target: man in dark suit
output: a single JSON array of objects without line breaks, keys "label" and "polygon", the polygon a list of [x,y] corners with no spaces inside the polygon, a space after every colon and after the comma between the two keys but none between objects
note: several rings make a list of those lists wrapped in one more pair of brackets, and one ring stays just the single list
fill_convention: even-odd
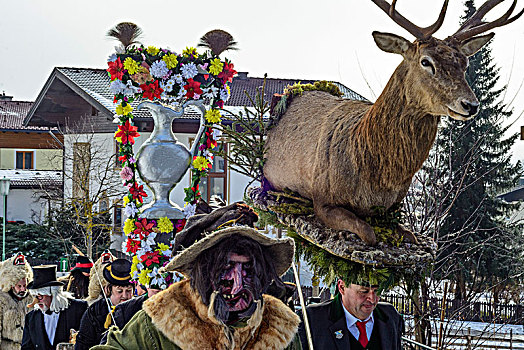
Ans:
[{"label": "man in dark suit", "polygon": [[31,295],[35,297],[35,309],[26,315],[21,350],[35,349],[52,350],[60,343],[68,343],[71,329],[78,330],[81,318],[87,307],[87,302],[74,299],[70,293],[63,291],[63,283],[56,280],[56,265],[41,265],[33,268],[33,281],[27,287]]},{"label": "man in dark suit", "polygon": [[[310,327],[313,345],[315,350],[329,349],[360,350],[364,349],[375,350],[401,350],[401,338],[404,328],[403,319],[390,303],[378,303],[377,286],[364,286],[353,284],[347,284],[339,278],[337,285],[337,292],[335,297],[331,300],[323,303],[310,305],[306,309]],[[302,322],[299,330],[300,338],[304,349],[309,349],[304,323]]]}]

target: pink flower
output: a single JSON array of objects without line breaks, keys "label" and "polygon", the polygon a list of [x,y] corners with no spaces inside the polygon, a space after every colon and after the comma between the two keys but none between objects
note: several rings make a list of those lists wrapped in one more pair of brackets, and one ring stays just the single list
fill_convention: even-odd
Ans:
[{"label": "pink flower", "polygon": [[121,171],[120,174],[121,178],[128,181],[132,179],[133,177],[133,172],[131,168],[126,166],[124,166]]}]

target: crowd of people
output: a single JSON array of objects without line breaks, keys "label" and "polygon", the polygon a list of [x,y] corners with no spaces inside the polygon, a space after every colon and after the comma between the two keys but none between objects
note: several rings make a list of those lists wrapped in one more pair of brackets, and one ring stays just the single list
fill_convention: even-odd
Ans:
[{"label": "crowd of people", "polygon": [[403,319],[390,304],[380,303],[376,286],[354,284],[339,278],[335,297],[327,302],[308,306],[306,314],[310,325],[305,328],[304,315],[289,304],[289,286],[284,284],[280,278],[290,267],[294,258],[294,241],[290,238],[272,238],[248,226],[233,226],[208,233],[188,247],[181,249],[163,269],[162,273],[177,271],[186,277],[162,291],[136,285],[131,276],[131,263],[125,259],[116,259],[107,251],[94,263],[82,256],[66,278],[57,280],[56,265],[30,266],[21,253],[0,264],[0,349],[56,349],[59,343],[74,343],[74,349],[112,350],[126,349],[309,349],[311,344],[317,349],[372,349],[401,350],[400,340],[403,330]]}]

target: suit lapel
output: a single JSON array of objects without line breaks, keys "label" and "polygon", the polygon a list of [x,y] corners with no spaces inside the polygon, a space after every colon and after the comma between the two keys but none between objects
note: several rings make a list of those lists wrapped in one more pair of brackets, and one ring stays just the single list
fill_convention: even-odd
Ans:
[{"label": "suit lapel", "polygon": [[338,350],[346,350],[350,349],[350,341],[349,337],[352,335],[348,331],[345,317],[343,317],[334,323],[329,327],[333,341],[336,345]]},{"label": "suit lapel", "polygon": [[59,313],[59,317],[58,319],[57,326],[54,339],[53,346],[56,347],[59,342],[63,342],[69,339],[68,335],[64,334],[64,332],[68,331],[66,325],[67,327],[67,308]]},{"label": "suit lapel", "polygon": [[379,334],[381,342],[381,345],[384,350],[387,350],[391,348],[391,343],[395,336],[393,327],[387,325],[388,316],[377,307],[374,312],[374,327],[378,327]]}]

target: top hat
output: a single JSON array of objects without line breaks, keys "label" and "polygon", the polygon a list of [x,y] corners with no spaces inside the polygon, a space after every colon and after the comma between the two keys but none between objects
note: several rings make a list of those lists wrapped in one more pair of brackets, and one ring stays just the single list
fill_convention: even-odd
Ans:
[{"label": "top hat", "polygon": [[110,284],[114,285],[125,286],[130,284],[131,276],[131,264],[128,260],[124,259],[116,259],[111,263],[105,265],[103,269],[103,276]]},{"label": "top hat", "polygon": [[173,258],[161,271],[177,271],[187,275],[190,271],[194,261],[199,255],[207,249],[211,248],[219,243],[223,240],[235,235],[247,237],[260,244],[263,248],[268,250],[275,268],[276,273],[280,276],[284,274],[291,266],[294,254],[294,241],[290,238],[283,238],[275,239],[261,233],[253,228],[245,226],[235,226],[212,232],[182,251]]},{"label": "top hat", "polygon": [[42,265],[33,267],[33,281],[28,284],[27,287],[29,289],[37,289],[45,287],[56,286],[61,286],[65,284],[56,280],[56,271],[57,265]]},{"label": "top hat", "polygon": [[76,263],[76,264],[71,270],[71,272],[80,270],[81,271],[87,273],[89,273],[91,268],[93,264],[88,257],[84,256],[78,256]]}]

